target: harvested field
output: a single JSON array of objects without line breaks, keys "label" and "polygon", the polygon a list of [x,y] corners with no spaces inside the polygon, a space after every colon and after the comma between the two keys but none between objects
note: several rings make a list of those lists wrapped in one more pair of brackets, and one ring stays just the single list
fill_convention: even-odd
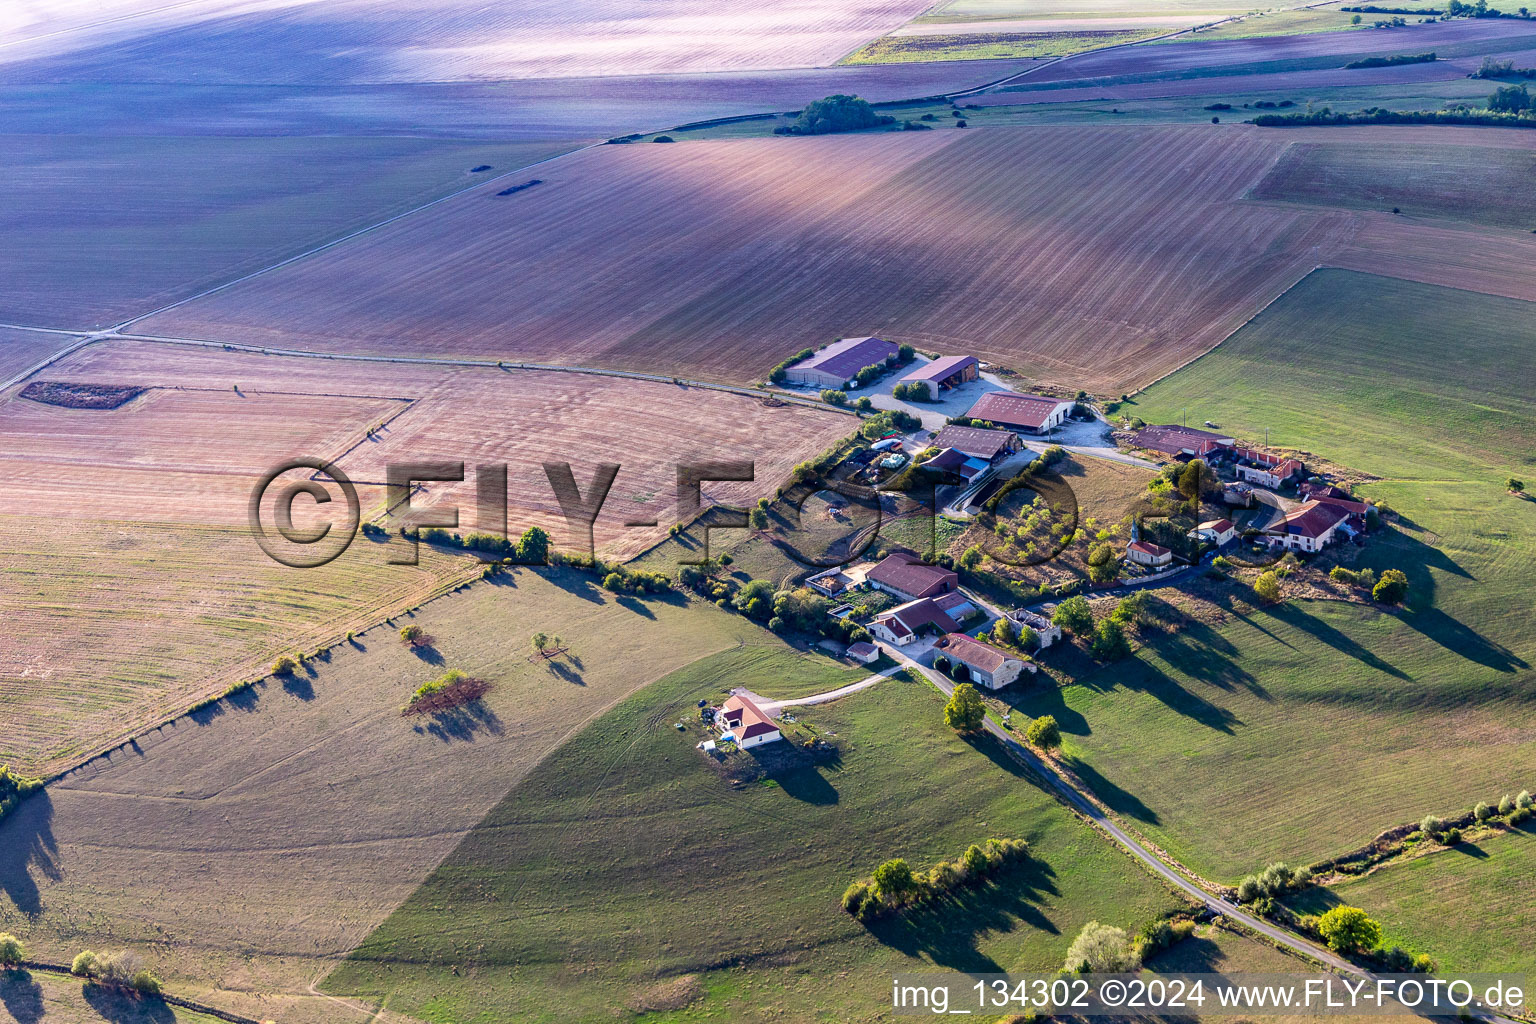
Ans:
[{"label": "harvested field", "polygon": [[[0,399],[0,471],[30,514],[6,517],[7,548],[0,555],[0,613],[14,626],[0,642],[0,699],[9,726],[0,732],[0,757],[36,773],[52,769],[239,681],[259,676],[277,655],[333,642],[345,632],[410,606],[479,569],[474,560],[427,550],[418,566],[389,565],[381,543],[361,540],[323,569],[299,570],[275,564],[257,549],[246,524],[250,490],[271,465],[301,455],[335,460],[358,481],[364,516],[382,511],[386,461],[463,460],[470,468],[465,484],[435,490],[415,504],[451,501],[461,507],[465,529],[476,529],[474,465],[509,462],[510,529],[542,524],[564,545],[570,539],[541,463],[568,460],[584,494],[598,462],[623,466],[595,528],[601,553],[622,556],[656,541],[673,521],[678,461],[756,460],[757,482],[704,484],[704,499],[747,503],[776,486],[796,462],[852,431],[851,417],[792,405],[770,410],[754,399],[712,391],[594,376],[286,358],[195,347],[117,341],[91,344],[48,370],[67,382],[148,389],[139,398],[114,410],[78,410],[7,396]],[[624,527],[638,517],[658,520],[653,528]],[[767,446],[762,438],[780,434],[792,442]]]},{"label": "harvested field", "polygon": [[846,65],[1029,57],[1038,58],[1061,56],[1139,41],[1156,35],[1165,30],[1153,27],[1117,30],[1082,28],[1072,31],[925,33],[886,36],[875,40],[843,60]]},{"label": "harvested field", "polygon": [[1184,28],[1199,24],[1208,19],[1199,15],[1174,16],[1078,17],[1050,17],[973,21],[962,20],[948,21],[921,18],[890,33],[891,37],[1009,33],[1068,33],[1159,29],[1164,30]]},{"label": "harvested field", "polygon": [[[1211,346],[1352,235],[1355,215],[1234,203],[1264,172],[1287,139],[1255,130],[1041,128],[697,143],[685,146],[602,147],[545,166],[539,189],[494,203],[474,193],[308,260],[155,317],[139,326],[144,332],[341,352],[444,354],[558,360],[740,381],[755,379],[785,355],[839,336],[876,332],[926,348],[972,352],[1046,381],[1109,391],[1156,376]],[[585,286],[569,287],[579,261]]]},{"label": "harvested field", "polygon": [[143,1001],[124,994],[114,993],[97,986],[87,989],[80,979],[39,971],[7,971],[0,974],[0,1007],[9,1012],[8,1020],[23,1024],[222,1024],[220,1019],[170,1005],[160,1001]]},{"label": "harvested field", "polygon": [[70,335],[0,328],[0,384],[4,384],[80,340]]},{"label": "harvested field", "polygon": [[505,82],[354,86],[307,86],[117,85],[106,91],[87,84],[40,83],[0,85],[8,125],[16,132],[110,136],[179,135],[400,135],[523,141],[592,140],[745,113],[796,110],[810,100],[834,93],[855,93],[875,103],[942,94],[997,81],[1031,65],[1029,60],[944,62],[667,75],[545,79]]},{"label": "harvested field", "polygon": [[1525,148],[1415,144],[1302,143],[1291,146],[1252,193],[1254,198],[1383,211],[1399,208],[1405,216],[1439,218],[1531,231],[1536,228],[1536,197],[1525,187],[1536,173],[1536,140],[1530,140]]},{"label": "harvested field", "polygon": [[382,0],[362,5],[345,0],[251,5],[234,0],[209,0],[172,6],[150,16],[35,39],[4,49],[0,72],[10,81],[211,82],[223,84],[350,84],[542,78],[818,66],[831,63],[866,40],[896,27],[923,9],[925,0],[845,0],[765,6],[737,0],[723,5],[675,0],[662,6],[635,0],[591,0],[490,6],[475,0]]},{"label": "harvested field", "polygon": [[[24,934],[37,955],[66,961],[82,946],[136,949],[175,991],[260,1018],[310,1024],[369,1019],[307,994],[307,986],[389,914],[507,791],[570,733],[626,694],[696,658],[739,644],[784,649],[777,639],[742,619],[702,604],[614,597],[577,573],[517,571],[430,603],[410,619],[434,638],[427,652],[406,647],[391,624],[369,630],[280,684],[273,679],[166,726],[63,777],[0,824],[0,929]],[[441,663],[495,683],[477,706],[434,716],[402,718],[399,708],[415,687],[443,673]],[[570,653],[552,662],[530,660],[529,636],[537,630],[559,631]]]},{"label": "harvested field", "polygon": [[[352,230],[569,147],[558,143],[465,143],[403,138],[98,138],[30,135],[6,137],[0,162],[0,223],[11,243],[0,256],[0,319],[14,323],[74,329],[106,326],[297,253]],[[494,170],[476,175],[469,168],[488,163]]]},{"label": "harvested field", "polygon": [[1367,215],[1357,236],[1332,262],[1341,267],[1433,285],[1444,285],[1536,302],[1536,235],[1522,232],[1475,230],[1442,224],[1428,224],[1386,214]]}]

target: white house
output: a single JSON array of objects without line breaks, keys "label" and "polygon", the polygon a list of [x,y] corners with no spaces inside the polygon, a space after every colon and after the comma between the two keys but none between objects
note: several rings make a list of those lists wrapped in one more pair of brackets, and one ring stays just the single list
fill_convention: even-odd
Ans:
[{"label": "white house", "polygon": [[863,664],[870,664],[878,660],[880,656],[879,649],[873,644],[866,641],[859,641],[850,645],[846,651],[847,656]]},{"label": "white house", "polygon": [[1234,448],[1231,453],[1236,461],[1235,472],[1240,480],[1274,489],[1305,472],[1305,466],[1301,461],[1246,448]]},{"label": "white house", "polygon": [[[921,598],[897,607],[877,616],[868,626],[869,631],[880,639],[897,646],[905,646],[916,640],[925,629],[939,633],[955,632],[960,628],[952,615],[941,608],[935,599]],[[952,595],[961,597],[961,602],[970,608],[961,595]]]},{"label": "white house", "polygon": [[716,723],[721,727],[721,739],[735,742],[738,748],[745,750],[770,742],[782,740],[783,736],[773,718],[748,697],[742,694],[734,694],[721,706],[716,716]]},{"label": "white house", "polygon": [[1230,519],[1223,518],[1218,520],[1203,522],[1196,529],[1189,532],[1188,536],[1219,547],[1226,545],[1236,537],[1236,526]]},{"label": "white house", "polygon": [[1321,501],[1313,500],[1302,503],[1263,531],[1269,546],[1310,553],[1319,551],[1334,539],[1335,534],[1351,515],[1348,509]]},{"label": "white house", "polygon": [[964,666],[970,681],[980,686],[995,690],[1013,683],[1025,669],[1026,661],[994,646],[961,633],[949,633],[934,644],[935,656],[942,655],[958,666]]}]

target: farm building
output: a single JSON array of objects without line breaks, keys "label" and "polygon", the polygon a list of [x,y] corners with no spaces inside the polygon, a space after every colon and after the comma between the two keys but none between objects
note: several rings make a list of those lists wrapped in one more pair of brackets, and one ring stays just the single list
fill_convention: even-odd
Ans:
[{"label": "farm building", "polygon": [[948,424],[935,434],[931,442],[934,447],[955,449],[967,456],[993,462],[1019,450],[1020,442],[1016,434],[1011,431],[969,427]]},{"label": "farm building", "polygon": [[1228,482],[1223,485],[1223,501],[1227,504],[1244,508],[1251,506],[1253,489],[1250,485],[1239,482]]},{"label": "farm building", "polygon": [[1127,560],[1139,564],[1155,568],[1165,567],[1171,564],[1173,560],[1173,552],[1168,548],[1146,541],[1137,540],[1129,543],[1126,552]]},{"label": "farm building", "polygon": [[1236,525],[1229,519],[1223,518],[1217,520],[1202,522],[1187,534],[1190,538],[1199,540],[1219,547],[1231,542],[1236,536]]},{"label": "farm building", "polygon": [[1039,639],[1039,646],[1042,650],[1049,647],[1063,636],[1061,628],[1050,621],[1047,617],[1026,609],[1014,609],[1007,613],[1008,618],[1021,627],[1027,626],[1036,633]]},{"label": "farm building", "polygon": [[958,575],[953,571],[922,563],[916,556],[903,552],[894,552],[866,573],[866,580],[877,588],[909,601],[927,597],[934,597],[954,591],[958,585]]},{"label": "farm building", "polygon": [[[958,666],[964,666],[970,680],[978,685],[995,690],[1014,682],[1025,668],[1024,660],[994,646],[961,633],[952,632],[939,639],[934,645],[935,654],[941,653]],[[962,676],[957,670],[957,679]]]},{"label": "farm building", "polygon": [[878,660],[880,656],[879,649],[873,644],[866,641],[859,641],[850,645],[846,651],[848,657],[863,664],[869,664]]},{"label": "farm building", "polygon": [[1303,483],[1299,487],[1299,492],[1303,497],[1343,509],[1349,514],[1347,524],[1358,531],[1363,531],[1367,524],[1367,519],[1371,505],[1357,499],[1347,491],[1332,485]]},{"label": "farm building", "polygon": [[1314,500],[1302,503],[1263,531],[1270,546],[1312,553],[1320,550],[1330,542],[1349,517],[1347,509]]},{"label": "farm building", "polygon": [[841,389],[864,368],[895,359],[899,350],[897,345],[875,337],[863,337],[840,340],[820,350],[802,362],[786,368],[785,377],[788,382],[835,389]]},{"label": "farm building", "polygon": [[1205,457],[1224,451],[1236,443],[1234,438],[1203,430],[1174,425],[1155,425],[1146,427],[1136,433],[1132,442],[1135,447],[1156,451],[1173,456]]},{"label": "farm building", "polygon": [[1233,448],[1232,454],[1237,463],[1235,471],[1240,480],[1271,488],[1277,488],[1305,472],[1305,466],[1301,461],[1251,449]]},{"label": "farm building", "polygon": [[969,484],[975,483],[990,474],[993,467],[987,460],[968,456],[954,448],[945,448],[937,454],[919,465],[923,467],[955,474]]},{"label": "farm building", "polygon": [[902,378],[901,383],[927,383],[931,394],[937,395],[941,389],[953,388],[977,379],[979,375],[979,362],[974,356],[950,356],[937,359],[915,370]]},{"label": "farm building", "polygon": [[989,422],[1027,433],[1044,434],[1062,424],[1070,413],[1075,402],[1037,395],[998,391],[984,394],[965,414],[969,419]]},{"label": "farm building", "polygon": [[870,632],[884,641],[899,646],[910,644],[925,630],[937,633],[948,633],[956,631],[960,628],[954,617],[941,608],[936,601],[925,598],[906,603],[877,616],[869,625]]},{"label": "farm building", "polygon": [[784,739],[771,715],[764,711],[748,696],[738,693],[733,695],[721,706],[715,720],[722,730],[721,739],[734,741],[738,747],[744,750],[766,743]]}]

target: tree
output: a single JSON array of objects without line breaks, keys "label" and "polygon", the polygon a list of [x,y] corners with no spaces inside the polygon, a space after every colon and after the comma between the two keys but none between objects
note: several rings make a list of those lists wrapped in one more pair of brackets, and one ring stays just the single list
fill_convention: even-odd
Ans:
[{"label": "tree", "polygon": [[836,406],[846,406],[848,398],[846,392],[838,389],[825,389],[821,391],[820,396],[825,403]]},{"label": "tree", "polygon": [[1094,657],[1102,661],[1118,661],[1130,655],[1131,649],[1122,626],[1111,618],[1098,623],[1091,646],[1091,650]]},{"label": "tree", "polygon": [[961,683],[956,686],[950,699],[945,706],[944,713],[946,724],[960,732],[973,732],[980,728],[985,718],[985,707],[975,686],[969,683]]},{"label": "tree", "polygon": [[1513,477],[1509,477],[1506,481],[1506,487],[1508,491],[1514,494],[1523,494],[1525,487],[1523,480]]},{"label": "tree", "polygon": [[775,134],[812,135],[853,131],[894,123],[894,116],[878,114],[867,100],[848,94],[835,94],[806,105],[792,124],[775,128]]},{"label": "tree", "polygon": [[898,902],[915,891],[917,887],[917,882],[907,862],[901,858],[895,858],[884,863],[875,869],[873,876],[876,892],[882,896]]},{"label": "tree", "polygon": [[0,968],[12,968],[18,966],[26,957],[26,951],[23,943],[15,935],[8,933],[0,933]]},{"label": "tree", "polygon": [[1022,649],[1032,651],[1039,647],[1040,641],[1040,635],[1028,624],[1020,626],[1017,646]]},{"label": "tree", "polygon": [[774,604],[774,593],[772,585],[768,581],[755,579],[750,581],[738,591],[732,602],[737,609],[750,618],[760,621],[765,621],[772,616]]},{"label": "tree", "polygon": [[1408,589],[1408,578],[1401,570],[1393,569],[1384,570],[1372,591],[1372,598],[1379,603],[1386,604],[1398,604],[1406,597]]},{"label": "tree", "polygon": [[1054,716],[1046,715],[1035,719],[1026,730],[1026,739],[1031,745],[1041,749],[1052,749],[1060,746],[1061,738],[1059,727]]},{"label": "tree", "polygon": [[1052,623],[1075,636],[1082,637],[1088,635],[1093,627],[1092,610],[1083,596],[1073,596],[1060,603],[1052,616]]},{"label": "tree", "polygon": [[1485,802],[1479,802],[1474,809],[1474,817],[1476,821],[1481,822],[1487,821],[1493,814],[1493,809]]},{"label": "tree", "polygon": [[1136,971],[1141,964],[1124,929],[1090,921],[1082,929],[1069,948],[1064,965],[1064,970],[1075,973],[1126,973]]},{"label": "tree", "polygon": [[1087,559],[1089,578],[1096,583],[1105,583],[1117,578],[1120,568],[1120,562],[1111,544],[1103,542],[1092,546]]},{"label": "tree", "polygon": [[1427,837],[1432,837],[1443,831],[1445,827],[1444,821],[1440,818],[1434,815],[1427,815],[1421,820],[1420,827],[1420,831]]},{"label": "tree", "polygon": [[866,396],[860,396],[855,403],[855,408],[860,412],[870,412],[873,408],[873,404],[870,398]]},{"label": "tree", "polygon": [[1381,927],[1360,908],[1338,905],[1321,916],[1317,926],[1319,934],[1334,952],[1348,955],[1374,949],[1381,943]]},{"label": "tree", "polygon": [[1003,646],[1016,646],[1018,641],[1018,629],[1011,619],[1004,616],[996,621],[991,632],[993,642]]},{"label": "tree", "polygon": [[84,950],[74,957],[70,969],[72,974],[78,977],[89,977],[95,972],[97,961],[97,956],[93,951]]},{"label": "tree", "polygon": [[964,568],[969,570],[974,569],[979,565],[982,560],[984,553],[979,545],[972,545],[963,551],[959,559],[959,564]]},{"label": "tree", "polygon": [[295,661],[292,657],[284,655],[278,658],[274,663],[272,667],[272,674],[277,675],[285,675],[292,674],[297,666]]},{"label": "tree", "polygon": [[1525,84],[1500,86],[1488,99],[1488,109],[1495,112],[1517,114],[1533,108],[1533,100]]},{"label": "tree", "polygon": [[417,624],[412,623],[405,626],[400,630],[400,635],[403,642],[413,646],[419,643],[423,638],[424,634],[422,628]]},{"label": "tree", "polygon": [[1279,600],[1281,595],[1280,576],[1273,570],[1269,570],[1262,573],[1254,583],[1254,590],[1258,597],[1267,602],[1272,603]]},{"label": "tree", "polygon": [[546,531],[538,527],[531,527],[521,535],[516,547],[515,554],[517,563],[526,565],[547,564],[550,550],[550,538]]},{"label": "tree", "polygon": [[532,635],[530,642],[536,652],[542,654],[549,645],[549,638],[544,632],[540,631]]},{"label": "tree", "polygon": [[760,508],[753,508],[749,514],[749,524],[753,530],[763,530],[767,528],[769,520],[766,512]]},{"label": "tree", "polygon": [[1178,488],[1186,502],[1196,503],[1203,492],[1210,488],[1212,479],[1209,468],[1202,459],[1194,459],[1185,466],[1178,476]]}]

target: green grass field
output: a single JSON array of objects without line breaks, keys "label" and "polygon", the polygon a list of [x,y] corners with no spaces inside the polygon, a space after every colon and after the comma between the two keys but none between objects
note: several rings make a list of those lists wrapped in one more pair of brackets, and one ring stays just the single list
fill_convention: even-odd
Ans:
[{"label": "green grass field", "polygon": [[1319,891],[1310,891],[1296,909],[1316,913],[1340,903],[1363,908],[1383,925],[1386,944],[1430,950],[1445,971],[1528,971],[1533,963],[1529,937],[1536,932],[1536,907],[1531,900],[1530,881],[1536,874],[1536,837],[1528,831],[1505,834],[1476,846],[1465,845],[1383,868],[1368,876]]},{"label": "green grass field", "polygon": [[986,33],[879,37],[838,63],[849,65],[1013,58],[1036,58],[1062,56],[1146,39],[1162,33],[1166,29],[1132,29],[1128,30],[1089,30],[1031,33]]},{"label": "green grass field", "polygon": [[1529,630],[1529,568],[1536,545],[1536,504],[1504,493],[1506,475],[1531,476],[1536,428],[1536,309],[1514,300],[1327,269],[1314,273],[1216,350],[1146,392],[1124,411],[1153,423],[1212,420],[1241,437],[1302,448],[1383,478],[1360,489],[1402,513],[1402,523],[1362,551],[1361,564],[1404,569],[1413,584],[1408,609],[1389,613],[1340,602],[1300,601],[1257,612],[1228,603],[1217,622],[1165,637],[1132,662],[1111,666],[1058,693],[1031,695],[1026,708],[1056,713],[1087,779],[1137,826],[1200,871],[1231,881],[1275,858],[1308,861],[1354,848],[1391,824],[1455,810],[1536,783],[1536,642]]},{"label": "green grass field", "polygon": [[[800,720],[839,745],[836,759],[773,771],[767,779],[734,788],[694,748],[702,728],[673,729],[677,720],[695,721],[695,702],[731,681],[769,694],[800,666],[788,651],[777,657],[747,659],[729,651],[694,663],[630,698],[555,753],[505,799],[402,907],[323,983],[327,992],[386,998],[390,1009],[434,1022],[610,1020],[638,1007],[672,1007],[665,1020],[880,1019],[890,971],[930,966],[979,971],[1053,968],[1082,924],[1092,918],[1133,927],[1174,903],[1172,895],[1042,792],[987,740],[973,747],[941,725],[942,698],[925,684],[893,679],[837,703],[803,711]],[[836,901],[845,887],[886,858],[903,855],[922,868],[991,835],[1023,836],[1033,844],[1031,862],[950,906],[866,930],[842,913]]]}]

